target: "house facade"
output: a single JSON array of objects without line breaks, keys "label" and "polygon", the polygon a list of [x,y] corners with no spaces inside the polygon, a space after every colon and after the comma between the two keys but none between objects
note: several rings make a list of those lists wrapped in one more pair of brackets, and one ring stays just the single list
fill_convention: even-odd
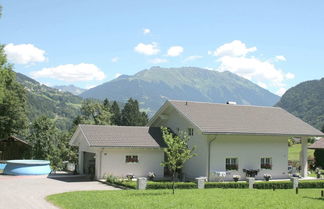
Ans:
[{"label": "house facade", "polygon": [[[131,173],[137,176],[147,176],[148,172],[154,172],[159,179],[164,177],[164,169],[159,165],[164,159],[163,149],[164,145],[160,130],[161,126],[168,127],[176,134],[187,133],[190,137],[189,146],[195,146],[196,156],[187,161],[182,171],[185,177],[192,178],[202,176],[207,177],[211,181],[216,180],[218,172],[226,172],[226,180],[232,180],[232,175],[239,174],[244,180],[247,170],[257,170],[256,178],[263,179],[263,174],[271,174],[273,178],[288,178],[288,138],[293,137],[300,138],[302,143],[301,160],[303,177],[307,175],[307,138],[314,136],[324,136],[321,132],[282,109],[275,107],[264,107],[228,104],[222,104],[181,101],[167,101],[151,119],[147,127],[133,127],[129,130],[125,127],[99,126],[92,126],[96,131],[88,129],[89,125],[80,125],[69,144],[79,146],[79,173],[86,173],[89,166],[85,161],[85,156],[92,155],[87,153],[91,153],[94,158],[95,174],[97,178],[101,178],[107,173],[119,176],[124,176]],[[91,136],[90,132],[101,133],[96,140]],[[94,143],[97,139],[103,143],[100,144]],[[100,131],[95,128],[101,127]],[[145,137],[146,141],[140,140]],[[110,144],[117,141],[117,144]],[[87,137],[92,139],[87,141]]]}]

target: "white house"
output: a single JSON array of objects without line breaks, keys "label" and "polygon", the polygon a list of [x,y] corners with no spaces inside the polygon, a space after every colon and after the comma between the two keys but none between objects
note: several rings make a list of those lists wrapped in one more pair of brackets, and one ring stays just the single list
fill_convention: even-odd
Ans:
[{"label": "white house", "polygon": [[276,107],[267,107],[227,104],[220,104],[199,102],[177,101],[166,101],[149,122],[147,127],[128,127],[108,126],[80,125],[71,139],[70,144],[79,147],[79,173],[88,173],[94,167],[96,177],[101,178],[106,174],[111,174],[119,176],[124,176],[131,173],[137,176],[147,176],[148,172],[153,172],[161,179],[164,175],[164,169],[160,165],[164,158],[162,149],[165,145],[161,135],[160,126],[169,127],[176,134],[185,130],[190,136],[190,146],[195,146],[197,155],[188,161],[182,170],[184,175],[189,178],[201,176],[207,176],[210,181],[214,180],[213,174],[216,170],[220,172],[227,171],[227,180],[232,180],[232,175],[239,174],[243,179],[246,175],[246,170],[258,170],[257,178],[263,178],[264,173],[271,174],[273,178],[288,178],[288,138],[297,137],[301,139],[302,145],[301,159],[302,169],[302,175],[307,177],[307,138],[314,136],[324,136],[324,134],[306,123],[280,108]]}]

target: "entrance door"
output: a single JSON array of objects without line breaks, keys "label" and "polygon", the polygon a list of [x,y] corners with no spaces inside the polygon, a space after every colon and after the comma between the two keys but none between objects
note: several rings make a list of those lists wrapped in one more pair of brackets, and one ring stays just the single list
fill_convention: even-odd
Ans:
[{"label": "entrance door", "polygon": [[95,153],[85,152],[84,153],[84,159],[83,163],[84,161],[83,170],[84,174],[86,174],[91,176],[95,176]]}]

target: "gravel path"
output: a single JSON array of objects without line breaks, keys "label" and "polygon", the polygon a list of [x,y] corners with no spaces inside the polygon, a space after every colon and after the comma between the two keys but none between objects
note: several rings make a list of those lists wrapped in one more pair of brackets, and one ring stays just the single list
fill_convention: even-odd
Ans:
[{"label": "gravel path", "polygon": [[93,190],[114,190],[118,189],[101,183],[96,181],[90,181],[83,177],[68,176],[62,177],[48,178],[45,176],[10,176],[0,175],[0,208],[17,209],[52,209],[57,208],[50,203],[45,200],[45,197],[51,194],[61,193],[66,192],[72,191]]}]

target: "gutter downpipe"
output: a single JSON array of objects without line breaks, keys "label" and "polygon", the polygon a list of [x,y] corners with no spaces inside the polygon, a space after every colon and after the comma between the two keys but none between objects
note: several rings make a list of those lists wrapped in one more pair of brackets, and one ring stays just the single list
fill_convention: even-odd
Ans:
[{"label": "gutter downpipe", "polygon": [[211,144],[215,139],[216,141],[217,135],[215,138],[210,141],[209,140],[208,149],[208,181],[210,181],[210,162],[211,148]]}]

